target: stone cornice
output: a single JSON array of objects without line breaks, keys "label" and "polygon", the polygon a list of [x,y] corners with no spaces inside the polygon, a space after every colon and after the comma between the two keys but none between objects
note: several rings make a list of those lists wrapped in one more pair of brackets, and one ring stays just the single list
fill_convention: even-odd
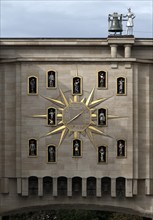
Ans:
[{"label": "stone cornice", "polygon": [[153,46],[153,38],[145,38],[145,39],[130,37],[123,36],[117,37],[113,36],[115,37],[110,36],[112,37],[104,38],[1,38],[0,41],[0,46],[45,46],[107,46],[110,44],[120,44],[118,45],[125,44],[132,44],[135,46]]},{"label": "stone cornice", "polygon": [[77,58],[73,57],[62,57],[58,58],[44,57],[24,57],[20,58],[10,58],[2,59],[1,58],[0,63],[8,63],[25,62],[126,62],[124,63],[129,62],[127,63],[131,62],[148,63],[153,64],[153,60],[148,60],[132,58],[94,58],[88,57],[80,58],[82,57]]}]

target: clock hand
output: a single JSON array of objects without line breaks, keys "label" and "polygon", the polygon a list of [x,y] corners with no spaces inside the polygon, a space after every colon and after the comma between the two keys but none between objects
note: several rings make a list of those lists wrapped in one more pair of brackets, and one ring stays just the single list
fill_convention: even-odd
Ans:
[{"label": "clock hand", "polygon": [[82,111],[75,116],[66,123],[68,124],[80,116],[84,111],[85,110]]}]

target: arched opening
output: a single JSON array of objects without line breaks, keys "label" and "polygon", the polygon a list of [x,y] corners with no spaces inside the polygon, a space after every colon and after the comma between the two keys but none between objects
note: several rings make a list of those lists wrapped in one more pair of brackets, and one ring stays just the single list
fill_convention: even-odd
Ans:
[{"label": "arched opening", "polygon": [[117,158],[125,158],[126,156],[126,141],[122,139],[118,139],[120,140],[117,140]]},{"label": "arched opening", "polygon": [[53,179],[51,177],[47,176],[43,178],[43,195],[52,195],[53,189]]},{"label": "arched opening", "polygon": [[38,195],[38,178],[34,176],[30,176],[32,177],[29,177],[28,181],[29,179],[29,195]]},{"label": "arched opening", "polygon": [[82,178],[78,177],[73,177],[72,180],[72,195],[75,196],[81,196],[82,192]]},{"label": "arched opening", "polygon": [[57,79],[56,72],[52,70],[50,70],[47,72],[46,79],[46,85],[47,89],[55,89],[57,86],[57,81],[56,77]]},{"label": "arched opening", "polygon": [[125,196],[125,178],[122,177],[118,177],[116,180],[116,196],[119,198],[124,198]]},{"label": "arched opening", "polygon": [[58,195],[61,196],[67,196],[67,178],[65,177],[58,177],[57,183],[58,187]]},{"label": "arched opening", "polygon": [[117,80],[117,95],[126,95],[126,78],[124,77],[118,77]]},{"label": "arched opening", "polygon": [[111,194],[111,178],[107,177],[103,177],[101,180],[101,188],[102,196],[110,196]]},{"label": "arched opening", "polygon": [[87,178],[87,196],[96,196],[96,178],[94,177],[91,177]]},{"label": "arched opening", "polygon": [[38,154],[37,144],[37,140],[35,139],[29,139],[28,153],[28,156],[31,157],[36,157]]},{"label": "arched opening", "polygon": [[97,83],[97,85],[98,89],[106,89],[107,87],[107,72],[106,71],[102,71],[102,70],[98,72]]},{"label": "arched opening", "polygon": [[38,78],[35,76],[29,76],[28,79],[28,95],[37,95],[38,93]]}]

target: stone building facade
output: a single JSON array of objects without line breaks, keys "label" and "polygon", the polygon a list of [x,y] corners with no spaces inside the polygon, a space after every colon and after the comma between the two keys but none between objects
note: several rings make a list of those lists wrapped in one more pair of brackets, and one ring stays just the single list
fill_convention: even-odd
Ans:
[{"label": "stone building facade", "polygon": [[0,214],[4,215],[10,212],[26,209],[33,210],[37,208],[75,207],[80,208],[119,211],[152,217],[153,213],[153,90],[153,39],[136,39],[132,36],[112,36],[102,39],[0,39],[1,50],[0,59],[0,140]]}]

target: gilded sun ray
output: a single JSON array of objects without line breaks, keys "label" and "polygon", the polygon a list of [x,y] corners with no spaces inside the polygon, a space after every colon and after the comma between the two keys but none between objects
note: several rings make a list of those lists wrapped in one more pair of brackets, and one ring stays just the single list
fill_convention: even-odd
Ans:
[{"label": "gilded sun ray", "polygon": [[98,129],[92,126],[89,126],[89,130],[90,130],[94,133],[95,133],[105,136],[112,138],[113,138],[113,137]]},{"label": "gilded sun ray", "polygon": [[92,119],[97,119],[97,114],[91,114]]},{"label": "gilded sun ray", "polygon": [[108,115],[108,119],[114,119],[123,118],[127,118],[127,116],[120,116],[112,115]]},{"label": "gilded sun ray", "polygon": [[46,136],[47,136],[58,133],[67,127],[64,125],[60,127],[55,129],[52,131],[46,134]]},{"label": "gilded sun ray", "polygon": [[79,134],[79,132],[75,131],[74,134],[74,139],[78,138]]},{"label": "gilded sun ray", "polygon": [[94,138],[91,131],[88,129],[86,129],[86,133],[90,141],[94,147],[96,149],[97,149],[94,139]]},{"label": "gilded sun ray", "polygon": [[64,109],[65,108],[58,108],[58,110],[62,112]]},{"label": "gilded sun ray", "polygon": [[86,99],[84,97],[81,101],[81,103],[84,103]]},{"label": "gilded sun ray", "polygon": [[57,114],[57,118],[62,118],[62,114]]},{"label": "gilded sun ray", "polygon": [[74,102],[78,102],[78,96],[75,95],[74,98]]},{"label": "gilded sun ray", "polygon": [[63,121],[61,121],[57,123],[59,124],[57,125],[62,125],[63,123]]},{"label": "gilded sun ray", "polygon": [[90,104],[89,105],[90,108],[95,107],[106,100],[110,98],[109,96],[108,98],[104,98],[98,99],[94,101],[90,102],[92,103]]},{"label": "gilded sun ray", "polygon": [[71,103],[74,101],[70,98],[69,101]]},{"label": "gilded sun ray", "polygon": [[68,132],[68,129],[66,127],[62,132],[59,143],[58,142],[58,147],[60,147],[60,146]]},{"label": "gilded sun ray", "polygon": [[94,109],[90,109],[91,112],[93,113],[98,109],[92,108]]},{"label": "gilded sun ray", "polygon": [[33,118],[47,118],[47,115],[32,115]]},{"label": "gilded sun ray", "polygon": [[89,105],[93,97],[94,92],[94,88],[93,88],[90,94],[87,99],[86,104],[86,106],[90,106]]},{"label": "gilded sun ray", "polygon": [[89,130],[94,131],[92,132],[99,134],[104,135],[106,134],[102,131],[92,126],[89,126]]},{"label": "gilded sun ray", "polygon": [[97,124],[93,121],[91,121],[91,125],[95,125]]},{"label": "gilded sun ray", "polygon": [[62,102],[56,99],[54,99],[47,97],[41,96],[45,99],[48,100],[57,105],[63,107],[65,107],[65,104]]},{"label": "gilded sun ray", "polygon": [[69,104],[62,90],[60,89],[59,88],[60,93],[65,104],[65,106],[68,106]]}]

